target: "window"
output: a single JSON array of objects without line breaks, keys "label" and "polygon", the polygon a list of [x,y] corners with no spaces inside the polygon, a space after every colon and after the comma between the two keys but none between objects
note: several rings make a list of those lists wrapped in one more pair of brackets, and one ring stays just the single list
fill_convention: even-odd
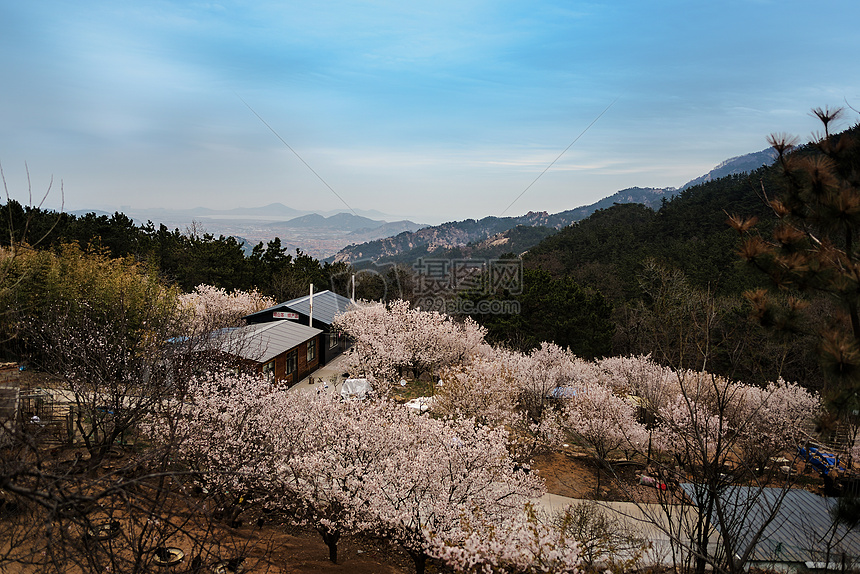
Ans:
[{"label": "window", "polygon": [[316,339],[312,339],[307,342],[307,359],[308,363],[312,362],[316,357]]},{"label": "window", "polygon": [[332,331],[329,335],[330,344],[330,348],[334,348],[337,346],[338,342],[338,334]]},{"label": "window", "polygon": [[286,374],[289,375],[297,370],[297,351],[294,350],[287,355],[286,360]]},{"label": "window", "polygon": [[275,361],[273,360],[263,365],[262,369],[262,373],[266,378],[270,379],[270,380],[274,378],[274,373]]}]

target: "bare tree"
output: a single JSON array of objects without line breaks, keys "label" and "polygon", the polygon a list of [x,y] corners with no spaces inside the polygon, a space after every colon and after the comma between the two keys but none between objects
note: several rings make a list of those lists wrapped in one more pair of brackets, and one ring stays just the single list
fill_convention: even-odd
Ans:
[{"label": "bare tree", "polygon": [[[0,314],[0,340],[5,341],[15,337],[16,330],[10,321],[16,313],[15,307],[9,304],[10,297],[21,284],[28,279],[27,273],[22,273],[18,268],[18,261],[23,253],[29,252],[44,242],[56,227],[60,220],[59,212],[51,221],[50,225],[33,238],[30,229],[36,214],[46,202],[53,189],[53,177],[39,200],[38,204],[34,204],[32,186],[28,169],[26,169],[27,175],[29,204],[26,208],[11,198],[4,171],[0,163],[0,179],[2,179],[6,202],[2,216],[4,223],[2,246],[0,250],[0,300],[4,303],[3,310]],[[61,204],[64,200],[62,182],[60,186]]]},{"label": "bare tree", "polygon": [[[777,516],[783,500],[797,477],[790,460],[779,464],[772,462],[779,456],[797,457],[797,447],[805,440],[803,425],[817,412],[818,398],[800,387],[780,381],[763,388],[727,380],[708,373],[676,372],[678,393],[655,413],[654,451],[649,459],[649,469],[656,488],[649,498],[659,501],[659,511],[652,506],[641,505],[642,512],[670,538],[675,562],[700,574],[710,568],[715,572],[736,573],[744,570],[768,526]],[[634,500],[642,501],[641,493],[633,492],[619,480]]]}]

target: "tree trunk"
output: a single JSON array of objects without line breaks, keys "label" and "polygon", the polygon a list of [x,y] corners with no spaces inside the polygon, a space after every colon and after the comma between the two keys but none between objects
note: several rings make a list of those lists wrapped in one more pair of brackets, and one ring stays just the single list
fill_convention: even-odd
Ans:
[{"label": "tree trunk", "polygon": [[849,310],[849,314],[851,322],[852,328],[852,332],[856,341],[860,341],[860,312],[858,312],[858,307],[855,301],[850,301],[848,304]]},{"label": "tree trunk", "polygon": [[416,570],[416,574],[424,574],[426,565],[427,557],[426,553],[420,552],[416,552],[409,550],[408,551],[414,562]]},{"label": "tree trunk", "polygon": [[329,552],[329,558],[332,563],[337,563],[337,545],[340,535],[337,531],[333,532],[324,527],[318,527],[317,529],[323,539],[324,543],[328,546]]},{"label": "tree trunk", "polygon": [[[711,524],[711,516],[716,496],[712,491],[709,491],[705,511],[703,514],[700,509],[696,544],[697,548],[697,553],[695,569],[696,574],[705,574],[706,567],[708,562],[709,551],[708,547]],[[727,558],[733,560],[732,555]]]}]

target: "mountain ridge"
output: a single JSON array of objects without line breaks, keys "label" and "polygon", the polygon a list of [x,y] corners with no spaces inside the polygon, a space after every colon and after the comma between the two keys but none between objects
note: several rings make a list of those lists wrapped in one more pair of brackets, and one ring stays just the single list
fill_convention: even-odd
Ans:
[{"label": "mountain ridge", "polygon": [[[533,211],[518,217],[488,217],[445,222],[434,226],[414,222],[408,219],[388,220],[389,216],[376,210],[339,210],[311,212],[295,209],[278,202],[258,207],[242,207],[227,209],[200,207],[189,209],[154,208],[137,210],[125,208],[125,213],[139,223],[153,221],[181,229],[191,226],[213,234],[240,237],[251,244],[279,237],[291,249],[297,248],[315,257],[329,261],[354,262],[367,259],[377,262],[391,261],[407,263],[420,257],[460,250],[456,253],[481,253],[485,249],[476,246],[494,237],[500,242],[509,231],[519,226],[548,228],[556,231],[588,217],[595,212],[618,204],[639,203],[657,211],[664,202],[689,188],[728,175],[748,172],[773,162],[776,153],[771,149],[729,158],[707,173],[686,183],[680,187],[631,187],[619,191],[594,203],[553,214]],[[546,232],[524,233],[520,231],[512,245],[524,250],[528,249],[526,238],[540,239]],[[93,213],[110,217],[111,213],[101,210],[76,210],[70,213],[78,215]],[[499,242],[487,252],[496,252]]]},{"label": "mountain ridge", "polygon": [[[765,165],[771,164],[776,156],[772,148],[761,151],[734,157],[722,162],[706,174],[688,182],[679,188],[632,187],[619,191],[592,204],[553,214],[545,212],[530,212],[524,216],[500,218],[490,216],[478,220],[472,219],[444,223],[437,226],[430,226],[415,232],[405,232],[395,236],[347,246],[326,261],[353,263],[369,259],[375,263],[386,262],[409,263],[420,257],[437,257],[453,251],[486,241],[493,237],[502,240],[505,233],[519,226],[545,227],[558,230],[585,219],[600,209],[605,209],[617,204],[637,203],[656,210],[666,201],[690,187],[728,175],[746,173]],[[536,233],[531,236],[539,241],[542,234]],[[527,250],[528,246],[521,241],[518,246]],[[484,252],[479,249],[471,249],[473,253]],[[489,248],[488,253],[497,251]]]}]

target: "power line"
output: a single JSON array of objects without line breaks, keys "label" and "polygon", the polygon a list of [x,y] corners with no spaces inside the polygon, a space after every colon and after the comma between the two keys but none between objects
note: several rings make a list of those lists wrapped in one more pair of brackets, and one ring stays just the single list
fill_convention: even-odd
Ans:
[{"label": "power line", "polygon": [[326,182],[283,138],[240,96],[237,93],[236,95],[249,110],[275,135],[301,162],[328,188],[352,213],[358,217],[358,215],[352,207]]},{"label": "power line", "polygon": [[539,175],[516,197],[500,215],[501,218],[549,169],[586,133],[618,100],[620,98],[620,94],[589,124],[585,128]]}]

